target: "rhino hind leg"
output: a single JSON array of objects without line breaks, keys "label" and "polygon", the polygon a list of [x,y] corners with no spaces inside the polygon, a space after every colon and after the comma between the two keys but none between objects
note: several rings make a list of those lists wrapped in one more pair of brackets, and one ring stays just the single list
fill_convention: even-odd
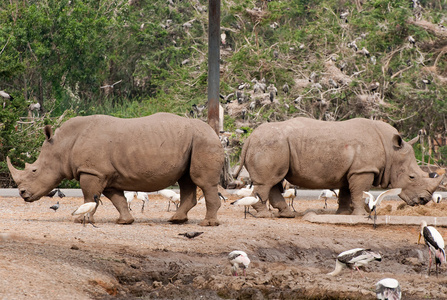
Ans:
[{"label": "rhino hind leg", "polygon": [[204,226],[217,226],[220,224],[217,218],[217,212],[221,205],[221,201],[218,195],[218,189],[217,185],[213,186],[202,186],[201,188],[203,191],[206,203],[206,214],[205,219],[200,222],[199,225]]},{"label": "rhino hind leg", "polygon": [[196,205],[197,201],[196,197],[197,191],[197,187],[192,181],[189,175],[185,175],[177,181],[180,188],[180,204],[175,213],[169,220],[170,223],[179,224],[184,223],[188,221],[187,213]]},{"label": "rhino hind leg", "polygon": [[118,211],[120,215],[116,222],[118,224],[132,224],[134,221],[134,219],[130,213],[127,201],[124,195],[123,191],[112,189],[106,189],[102,192],[107,198],[111,200],[112,203]]},{"label": "rhino hind leg", "polygon": [[338,202],[339,206],[336,212],[336,214],[347,215],[351,214],[352,210],[351,209],[352,200],[351,199],[351,194],[348,188],[341,188],[339,192],[339,197]]},{"label": "rhino hind leg", "polygon": [[272,187],[272,188],[269,195],[269,199],[271,206],[279,210],[279,215],[277,215],[281,218],[294,218],[295,216],[294,212],[291,211],[284,198],[281,193],[281,183],[279,183]]},{"label": "rhino hind leg", "polygon": [[255,216],[259,218],[269,218],[274,217],[274,216],[271,211],[269,211],[266,204],[268,199],[269,199],[270,189],[271,191],[272,186],[268,185],[254,184],[253,192],[252,195],[259,195],[259,196],[262,200],[251,206],[257,211],[255,212],[257,212]]}]

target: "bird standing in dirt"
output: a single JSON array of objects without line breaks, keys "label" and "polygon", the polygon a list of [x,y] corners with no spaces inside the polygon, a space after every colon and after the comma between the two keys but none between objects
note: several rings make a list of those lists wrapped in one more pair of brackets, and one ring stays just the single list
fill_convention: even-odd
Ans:
[{"label": "bird standing in dirt", "polygon": [[243,275],[246,276],[246,270],[248,267],[250,263],[250,259],[249,259],[247,254],[243,251],[237,250],[230,252],[228,257],[229,261],[232,266],[232,272],[233,276],[238,276],[237,274],[237,270],[240,264],[243,271]]},{"label": "bird standing in dirt", "polygon": [[392,196],[400,194],[402,190],[401,188],[394,188],[396,189],[391,189],[383,192],[378,195],[377,199],[369,192],[363,192],[363,198],[367,198],[365,200],[365,204],[367,204],[370,211],[370,216],[369,214],[368,218],[371,218],[371,214],[374,210],[374,223],[373,227],[376,228],[377,210],[377,208],[380,204],[383,199],[387,196]]},{"label": "bird standing in dirt", "polygon": [[99,202],[103,203],[97,195],[94,195],[94,201],[96,202],[88,202],[83,204],[71,214],[74,216],[75,215],[83,215],[83,223],[85,228],[85,218],[87,215],[89,223],[93,225],[92,226],[96,228],[97,226],[94,225],[90,220],[90,214],[99,206]]},{"label": "bird standing in dirt", "polygon": [[430,270],[432,262],[432,253],[435,257],[436,275],[438,275],[438,265],[441,266],[441,264],[446,262],[445,244],[442,235],[438,232],[436,228],[427,225],[426,221],[422,221],[420,227],[420,231],[418,241],[418,245],[422,236],[424,237],[425,244],[429,247],[429,260],[428,275],[430,275]]},{"label": "bird standing in dirt", "polygon": [[245,207],[244,210],[244,218],[246,218],[247,213],[252,215],[253,216],[249,211],[249,206],[253,205],[260,201],[263,203],[264,203],[259,195],[260,194],[256,194],[256,197],[250,196],[244,197],[235,201],[230,204],[233,205],[242,205]]},{"label": "bird standing in dirt", "polygon": [[353,269],[356,268],[360,275],[363,277],[358,267],[365,265],[374,260],[381,261],[381,255],[377,252],[371,250],[371,249],[357,248],[345,251],[339,254],[336,259],[336,263],[334,271],[327,274],[333,276],[337,275],[341,272],[344,267],[347,267],[351,269],[351,279],[353,275]]},{"label": "bird standing in dirt", "polygon": [[282,193],[283,198],[288,199],[289,199],[288,206],[292,208],[295,213],[296,211],[293,205],[294,200],[297,195],[297,188],[295,187],[296,188],[291,188],[284,191],[284,193]]},{"label": "bird standing in dirt", "polygon": [[50,209],[53,209],[54,211],[58,211],[57,210],[60,206],[59,201],[57,201],[57,203],[51,206]]},{"label": "bird standing in dirt", "polygon": [[187,237],[189,239],[195,238],[196,237],[204,233],[205,232],[188,232],[184,233],[180,233],[177,235],[181,235]]},{"label": "bird standing in dirt", "polygon": [[377,299],[386,300],[400,300],[402,295],[401,290],[399,283],[396,279],[390,278],[384,278],[376,283],[376,295]]},{"label": "bird standing in dirt", "polygon": [[328,208],[327,207],[327,198],[333,198],[331,197],[338,198],[339,192],[339,190],[327,189],[323,189],[318,198],[319,199],[324,199],[325,201],[324,209]]}]

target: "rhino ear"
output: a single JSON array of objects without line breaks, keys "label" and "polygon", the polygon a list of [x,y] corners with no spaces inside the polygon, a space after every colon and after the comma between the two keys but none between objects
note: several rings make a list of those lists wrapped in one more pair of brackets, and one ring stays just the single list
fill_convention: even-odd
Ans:
[{"label": "rhino ear", "polygon": [[44,131],[47,141],[51,141],[53,136],[53,134],[52,127],[50,125],[46,125],[44,128]]},{"label": "rhino ear", "polygon": [[399,134],[395,134],[392,139],[393,147],[397,150],[401,149],[403,146],[403,141],[402,137]]},{"label": "rhino ear", "polygon": [[419,135],[409,141],[408,143],[412,146],[417,142],[418,142],[419,138]]}]

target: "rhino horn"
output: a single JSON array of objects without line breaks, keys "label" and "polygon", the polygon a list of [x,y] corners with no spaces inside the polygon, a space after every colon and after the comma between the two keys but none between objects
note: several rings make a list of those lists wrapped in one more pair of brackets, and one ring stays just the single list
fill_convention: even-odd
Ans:
[{"label": "rhino horn", "polygon": [[429,174],[429,176],[431,178],[427,178],[426,180],[429,186],[428,185],[428,189],[432,194],[436,190],[444,178],[445,174],[441,174],[441,175],[437,172],[433,174],[437,174],[439,176],[430,176],[432,174]]},{"label": "rhino horn", "polygon": [[21,171],[22,173],[23,171],[16,169],[12,164],[9,157],[7,157],[7,163],[8,169],[9,169],[13,179],[17,184],[19,183],[21,175]]}]

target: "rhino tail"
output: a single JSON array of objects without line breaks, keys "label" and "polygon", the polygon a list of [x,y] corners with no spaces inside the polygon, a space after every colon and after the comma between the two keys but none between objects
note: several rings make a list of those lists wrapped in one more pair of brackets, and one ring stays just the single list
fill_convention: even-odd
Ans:
[{"label": "rhino tail", "polygon": [[245,142],[242,149],[240,157],[240,163],[238,168],[234,174],[233,173],[233,178],[236,180],[243,167],[244,166],[246,153],[249,145],[250,138],[248,138]]}]

